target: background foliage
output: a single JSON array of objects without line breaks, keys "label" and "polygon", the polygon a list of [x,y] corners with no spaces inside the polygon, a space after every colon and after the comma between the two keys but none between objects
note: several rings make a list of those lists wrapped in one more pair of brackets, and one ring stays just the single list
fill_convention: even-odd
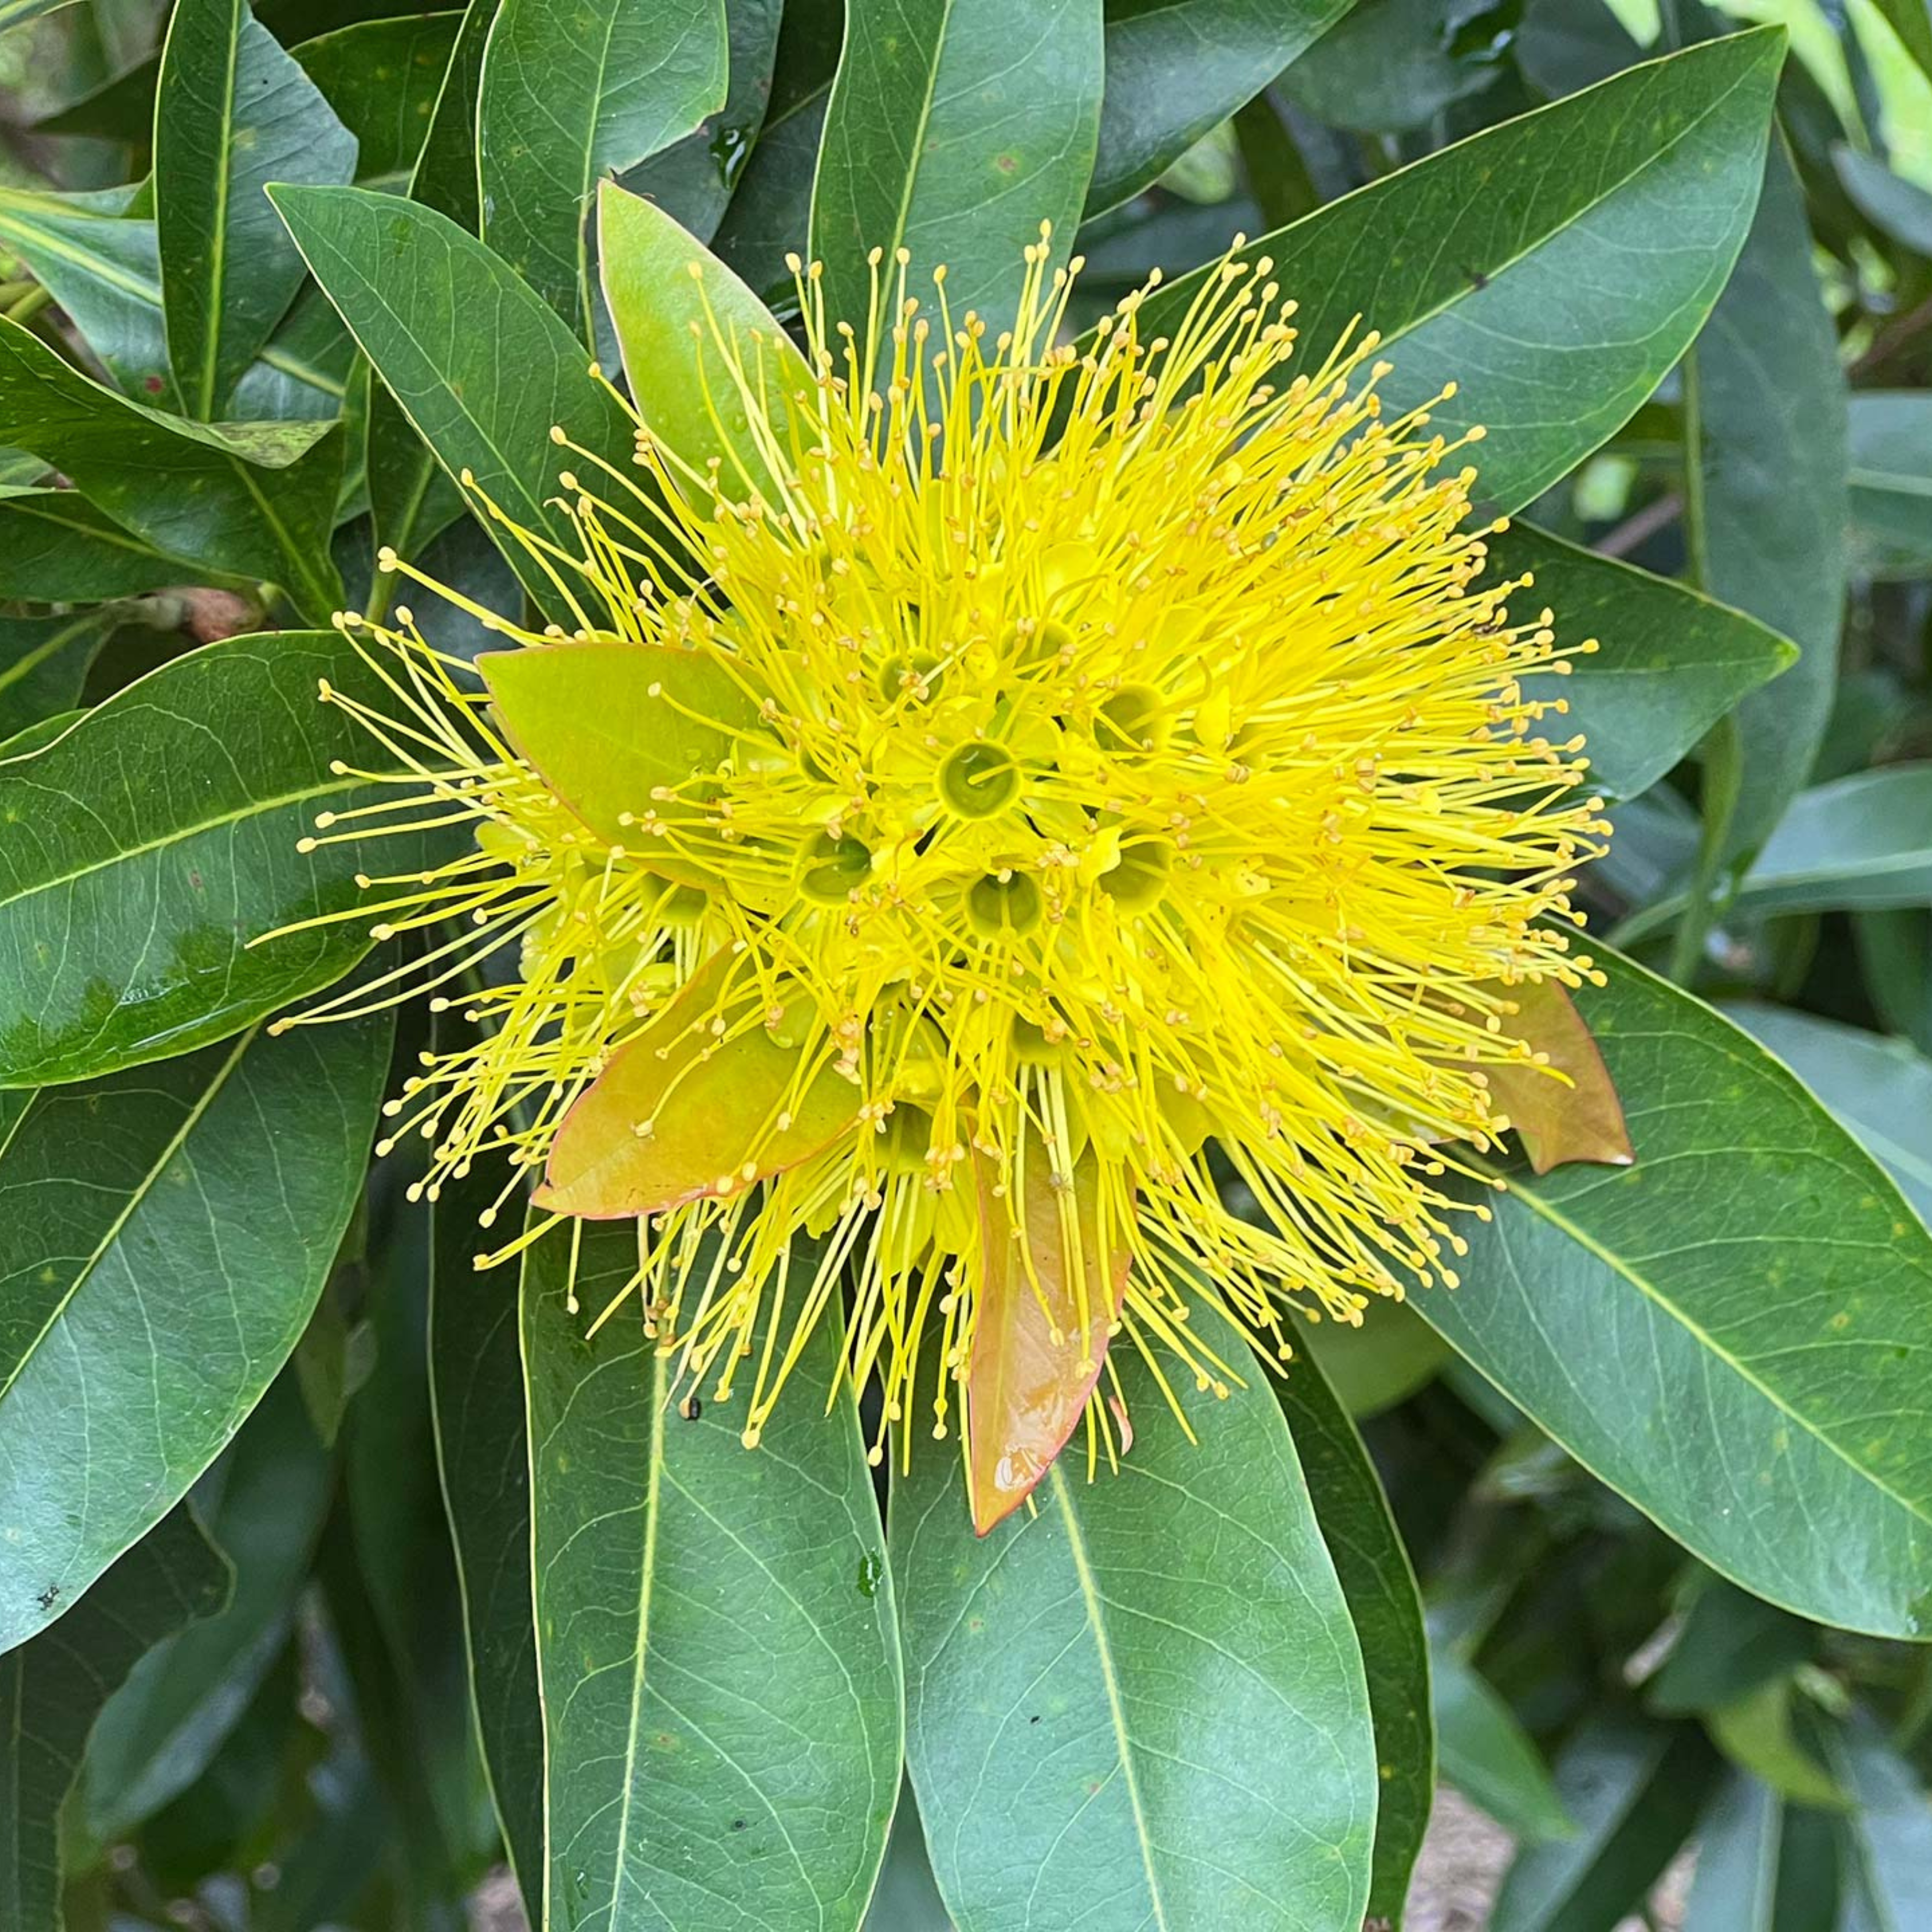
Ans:
[{"label": "background foliage", "polygon": [[[447,13],[325,0],[0,0],[0,1923],[10,1930],[456,1927],[480,1883],[570,1932],[772,1925],[1092,1928],[1396,1924],[1438,1773],[1514,1837],[1498,1932],[1608,1929],[1691,1846],[1690,1932],[1915,1932],[1932,1915],[1932,18],[1922,0],[1779,6],[1785,38],[1684,0],[483,0]],[[1036,1516],[976,1542],[949,1462],[917,1459],[883,1526],[853,1417],[787,1409],[753,1458],[720,1418],[668,1414],[647,1352],[584,1340],[544,1243],[515,1280],[470,1271],[486,1178],[412,1210],[407,1151],[368,1166],[382,1093],[423,1043],[416,1016],[271,1039],[266,1018],[374,960],[354,924],[242,952],[240,939],[354,898],[355,847],[297,850],[310,817],[353,794],[340,713],[308,702],[318,676],[353,680],[328,616],[382,603],[382,544],[489,604],[554,590],[515,577],[454,482],[464,470],[524,521],[550,527],[548,430],[621,454],[628,426],[581,370],[676,296],[674,273],[600,290],[586,200],[607,175],[669,208],[783,313],[785,251],[810,245],[849,307],[874,244],[950,262],[953,299],[996,308],[1042,217],[1080,238],[1083,323],[1158,266],[1172,278],[1262,232],[1316,343],[1362,315],[1390,341],[1399,400],[1457,380],[1492,505],[1526,515],[1498,552],[1601,651],[1570,682],[1618,833],[1584,891],[1596,926],[1632,958],[1585,1006],[1628,1107],[1639,1166],[1522,1174],[1449,1295],[1310,1337],[1312,1361],[1217,1408],[1196,1450],[1145,1401],[1130,1480],[1051,1477]],[[592,1232],[587,1278],[628,1269],[622,1238]],[[460,613],[418,608],[452,650],[479,640]]]}]

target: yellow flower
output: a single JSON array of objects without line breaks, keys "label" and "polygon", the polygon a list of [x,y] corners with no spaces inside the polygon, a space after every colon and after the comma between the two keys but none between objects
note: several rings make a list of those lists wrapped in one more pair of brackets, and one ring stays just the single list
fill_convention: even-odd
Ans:
[{"label": "yellow flower", "polygon": [[1146,338],[1132,296],[1078,350],[1060,344],[1072,270],[1052,270],[1042,240],[1008,334],[908,298],[905,261],[884,273],[865,331],[827,326],[815,271],[800,275],[806,356],[711,325],[734,392],[710,399],[730,456],[696,468],[638,424],[638,473],[561,474],[578,556],[524,531],[579,620],[539,634],[477,611],[526,651],[484,657],[485,691],[413,625],[342,620],[395,692],[394,716],[362,716],[420,775],[352,829],[465,816],[474,848],[432,875],[370,881],[379,932],[453,929],[375,996],[433,988],[479,1023],[476,1042],[432,1057],[391,1109],[432,1143],[428,1189],[499,1150],[550,1214],[640,1216],[641,1318],[710,1400],[742,1400],[752,1444],[808,1332],[850,1291],[844,1358],[854,1384],[879,1377],[889,1422],[929,1402],[935,1434],[960,1407],[982,1527],[1023,1496],[1085,1410],[1090,1461],[1126,1426],[1100,1381],[1112,1339],[1221,1394],[1235,1373],[1203,1304],[1285,1360],[1284,1310],[1358,1322],[1370,1297],[1454,1276],[1457,1208],[1438,1184],[1507,1126],[1492,1077],[1538,1057],[1512,1030],[1512,986],[1588,977],[1565,937],[1572,871],[1605,828],[1579,788],[1580,740],[1550,742],[1526,675],[1568,668],[1544,613],[1512,622],[1469,515],[1473,476],[1421,410],[1384,416],[1370,335],[1295,373],[1293,331],[1265,260],[1222,263],[1168,338]]}]

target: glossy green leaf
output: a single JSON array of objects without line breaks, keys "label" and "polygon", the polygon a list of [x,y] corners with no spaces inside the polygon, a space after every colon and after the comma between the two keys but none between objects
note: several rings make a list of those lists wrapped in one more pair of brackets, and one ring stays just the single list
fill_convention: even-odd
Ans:
[{"label": "glossy green leaf", "polygon": [[[358,189],[290,188],[274,197],[311,268],[383,382],[452,476],[472,476],[476,491],[519,523],[578,554],[568,523],[550,505],[559,468],[569,466],[549,440],[552,426],[561,427],[572,442],[622,466],[633,449],[632,426],[616,402],[588,376],[582,348],[559,318],[494,254],[443,215],[394,198]],[[570,617],[548,574],[493,520],[489,528],[538,606]]]},{"label": "glossy green leaf", "polygon": [[1136,1351],[1114,1358],[1134,1438],[1118,1470],[1088,1480],[1078,1452],[1060,1457],[1023,1511],[982,1539],[968,1520],[956,1447],[931,1443],[926,1415],[911,1417],[912,1468],[896,1478],[889,1520],[908,1669],[908,1759],[940,1888],[961,1932],[1044,1932],[1082,1925],[1220,1925],[1233,1913],[1246,1932],[1358,1932],[1368,1892],[1376,1796],[1376,1747],[1359,1648],[1280,1408],[1256,1366],[1226,1400],[1190,1402],[1199,1446],[1190,1445]]},{"label": "glossy green leaf", "polygon": [[[837,1346],[830,1324],[821,1322],[755,1452],[740,1445],[742,1412],[704,1396],[700,1414],[674,1406],[673,1365],[644,1335],[634,1305],[591,1337],[566,1301],[572,1234],[563,1229],[527,1252],[521,1297],[528,1393],[536,1616],[547,1728],[548,1834],[545,1922],[602,1932],[660,1924],[685,1932],[734,1932],[751,1922],[855,1928],[875,1881],[898,1790],[902,1732],[898,1645],[872,1485],[850,1397],[825,1408]],[[584,1226],[576,1295],[585,1310],[602,1309],[637,1266],[634,1228]]]},{"label": "glossy green leaf", "polygon": [[1817,280],[1802,186],[1781,140],[1766,157],[1762,195],[1737,269],[1686,365],[1687,537],[1694,578],[1708,592],[1771,623],[1800,647],[1797,664],[1738,708],[1743,776],[1726,849],[1745,854],[1760,846],[1810,773],[1831,710],[1845,583],[1846,404],[1835,331]]},{"label": "glossy green leaf", "polygon": [[28,1107],[4,1148],[0,1183],[17,1205],[0,1225],[0,1280],[7,1285],[0,1360],[0,1646],[29,1638],[179,1499],[253,1409],[304,1328],[359,1190],[388,1059],[389,1027],[368,1021],[270,1038],[258,1033],[88,1085],[45,1090]]},{"label": "glossy green leaf", "polygon": [[[1255,242],[1249,253],[1272,256],[1283,292],[1298,301],[1299,357],[1311,367],[1357,319],[1379,332],[1394,370],[1378,387],[1392,408],[1422,404],[1453,380],[1457,395],[1431,413],[1447,434],[1480,423],[1487,439],[1473,452],[1483,502],[1504,512],[1522,506],[1627,422],[1695,337],[1728,278],[1755,206],[1783,37],[1774,28],[1739,34],[1636,68],[1585,92],[1475,135]],[[1197,274],[1182,277],[1141,310],[1144,334],[1173,326],[1200,285]]]},{"label": "glossy green leaf", "polygon": [[355,178],[362,182],[406,178],[416,169],[448,70],[450,56],[466,14],[461,10],[360,21],[299,44],[291,52],[356,145]]},{"label": "glossy green leaf", "polygon": [[829,101],[812,207],[810,255],[824,262],[827,313],[862,330],[869,298],[868,250],[910,250],[914,291],[928,296],[932,270],[944,264],[950,313],[976,310],[994,334],[1010,322],[1017,306],[1024,249],[1038,241],[1041,221],[1052,222],[1060,260],[1069,254],[1094,165],[1101,109],[1102,56],[1100,9],[1095,0],[1014,0],[964,8],[938,0],[848,0],[844,50]]},{"label": "glossy green leaf", "polygon": [[328,184],[349,181],[355,168],[356,144],[308,76],[253,15],[246,0],[177,0],[164,50],[155,100],[154,188],[168,350],[184,411],[203,423],[224,417],[235,388],[292,301],[302,277],[302,262],[262,191],[271,181]]},{"label": "glossy green leaf", "polygon": [[1414,1575],[1373,1464],[1353,1423],[1318,1366],[1305,1353],[1275,1383],[1318,1520],[1362,1650],[1376,1747],[1378,1786],[1372,1870],[1366,1913],[1398,1932],[1413,1868],[1435,1798],[1436,1755],[1429,1648]]},{"label": "glossy green leaf", "polygon": [[662,870],[681,869],[668,839],[653,839],[644,824],[653,811],[669,826],[697,812],[695,806],[652,799],[656,790],[674,786],[688,796],[694,778],[715,770],[732,755],[742,734],[760,728],[758,702],[720,658],[674,647],[591,640],[486,653],[479,662],[504,731],[550,787],[602,841],[647,850]]},{"label": "glossy green leaf", "polygon": [[1552,608],[1560,644],[1596,638],[1598,650],[1571,660],[1570,674],[1532,680],[1534,695],[1568,701],[1568,726],[1586,735],[1592,785],[1613,800],[1637,796],[1663,777],[1744,694],[1774,677],[1796,658],[1796,647],[1756,620],[1676,584],[1519,524],[1490,542],[1490,578],[1534,577],[1533,588],[1516,594],[1511,610],[1520,616]]},{"label": "glossy green leaf", "polygon": [[0,1085],[28,1086],[87,1078],[218,1040],[339,977],[369,950],[368,926],[355,918],[251,946],[248,942],[297,920],[348,910],[358,902],[355,874],[421,865],[428,848],[415,836],[297,849],[319,812],[352,804],[367,794],[328,769],[340,758],[369,771],[384,754],[340,707],[318,701],[319,679],[379,705],[386,690],[335,633],[290,633],[229,640],[180,658],[123,690],[44,749],[0,767]]},{"label": "glossy green leaf", "polygon": [[1311,1324],[1297,1336],[1300,1347],[1319,1362],[1323,1375],[1349,1414],[1360,1422],[1391,1408],[1430,1382],[1453,1352],[1442,1338],[1403,1304],[1378,1301],[1368,1312],[1360,1329],[1328,1320]]},{"label": "glossy green leaf", "polygon": [[1795,801],[1745,876],[1735,904],[1762,913],[1829,909],[1883,909],[1932,903],[1932,760],[1854,774],[1804,793]]},{"label": "glossy green leaf", "polygon": [[1923,1219],[1932,1222],[1932,1063],[1906,1041],[1883,1036],[1799,1011],[1752,1003],[1725,1005],[1721,1010],[1780,1058],[1889,1172]]},{"label": "glossy green leaf", "polygon": [[1505,1700],[1471,1665],[1446,1646],[1435,1654],[1432,1676],[1434,1727],[1441,1777],[1490,1815],[1520,1841],[1531,1843],[1568,1836],[1574,1828],[1546,1764]]},{"label": "glossy green leaf", "polygon": [[1470,1246],[1457,1290],[1418,1295],[1412,1304],[1516,1403],[1581,1461],[1722,1574],[1756,1593],[1816,1620],[1886,1634],[1932,1636],[1932,1408],[1926,1371],[1932,1364],[1932,1240],[1880,1168],[1785,1071],[1728,1021],[1631,964],[1595,951],[1608,982],[1577,999],[1622,1096],[1638,1160],[1630,1169],[1571,1167],[1539,1178],[1511,1169],[1506,1194],[1469,1190],[1493,1208],[1492,1221],[1462,1223]]},{"label": "glossy green leaf", "polygon": [[31,452],[61,472],[122,526],[171,554],[205,560],[214,569],[281,584],[302,613],[320,620],[341,604],[341,585],[326,554],[340,471],[340,445],[327,423],[281,423],[204,428],[143,406],[92,382],[22,328],[0,321],[0,441]]},{"label": "glossy green leaf", "polygon": [[532,1925],[540,1922],[544,1865],[543,1736],[531,1593],[528,1448],[515,1279],[506,1269],[479,1274],[471,1260],[488,1240],[477,1222],[496,1199],[501,1178],[486,1166],[444,1183],[433,1208],[429,1377],[438,1460],[458,1568],[473,1704],[494,1803]]},{"label": "glossy green leaf", "polygon": [[127,596],[185,580],[202,567],[164,555],[124,530],[74,490],[50,488],[0,489],[0,597],[35,602],[86,604]]},{"label": "glossy green leaf", "polygon": [[167,1514],[148,1535],[124,1552],[60,1622],[0,1660],[0,1695],[11,1718],[0,1754],[0,1918],[13,1932],[64,1932],[59,1815],[80,1768],[90,1729],[102,1705],[150,1646],[219,1609],[229,1586],[230,1568],[183,1505]]},{"label": "glossy green leaf", "polygon": [[1490,1932],[1608,1932],[1638,1908],[1684,1842],[1715,1780],[1716,1759],[1708,1744],[1695,1728],[1666,1729],[1607,1714],[1590,1719],[1560,1754],[1556,1768],[1558,1789],[1579,1826],[1574,1837],[1534,1846],[1521,1853],[1508,1872],[1491,1918]]},{"label": "glossy green leaf", "polygon": [[1932,1921],[1932,1808],[1912,1766],[1890,1747],[1874,1721],[1861,1713],[1846,1730],[1831,1735],[1827,1746],[1834,1769],[1857,1802],[1846,1824],[1846,1891],[1852,1906],[1844,1922],[1844,1932],[1912,1932]]},{"label": "glossy green leaf", "polygon": [[82,1783],[86,1825],[96,1844],[112,1843],[187,1788],[205,1769],[244,1712],[288,1638],[332,1486],[329,1463],[290,1378],[284,1378],[263,1398],[224,1456],[196,1484],[191,1496],[199,1516],[234,1568],[234,1587],[223,1610],[151,1649],[103,1710],[90,1742]]},{"label": "glossy green leaf", "polygon": [[1832,1932],[1838,1924],[1835,1864],[1828,1836],[1829,1824],[1819,1814],[1796,1809],[1759,1780],[1734,1772],[1726,1778],[1699,1823],[1696,1875],[1684,1908],[1685,1924],[1700,1932]]},{"label": "glossy green leaf", "polygon": [[1105,37],[1105,87],[1096,160],[1084,212],[1089,218],[1119,204],[1148,184],[1196,141],[1262,89],[1346,12],[1353,0],[1168,0],[1168,4],[1130,5],[1111,9]]},{"label": "glossy green leaf", "polygon": [[788,454],[789,404],[816,391],[805,359],[756,295],[665,212],[608,183],[598,196],[598,243],[602,290],[621,351],[632,400],[646,427],[676,460],[702,473],[716,460],[721,488],[734,498],[757,492],[776,502],[779,494],[736,383],[740,377],[766,400],[758,412]]},{"label": "glossy green leaf", "polygon": [[593,292],[586,232],[593,188],[600,175],[623,172],[687,134],[724,104],[728,85],[726,30],[723,0],[502,0],[489,36],[478,94],[478,164],[484,236],[493,250],[580,333],[587,327]]},{"label": "glossy green leaf", "polygon": [[1932,578],[1932,393],[1908,391],[1867,391],[1853,394],[1850,403],[1850,538],[1854,564],[1862,573],[1881,578]]},{"label": "glossy green leaf", "polygon": [[0,738],[9,739],[44,718],[72,708],[78,701],[92,658],[114,626],[112,613],[85,612],[35,618],[0,618]]},{"label": "glossy green leaf", "polygon": [[621,185],[629,193],[646,197],[692,233],[708,242],[730,202],[760,134],[773,88],[775,58],[784,10],[780,0],[725,0],[728,88],[722,104],[689,135],[624,175]]}]

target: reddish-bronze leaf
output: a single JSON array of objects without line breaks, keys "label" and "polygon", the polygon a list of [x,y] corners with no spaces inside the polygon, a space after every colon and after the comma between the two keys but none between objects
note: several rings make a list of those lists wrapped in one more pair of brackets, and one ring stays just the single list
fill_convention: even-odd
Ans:
[{"label": "reddish-bronze leaf", "polygon": [[1095,1386],[1108,1345],[1109,1324],[1121,1304],[1130,1258],[1124,1229],[1115,1230],[1104,1283],[1099,1260],[1098,1166],[1090,1154],[1076,1166],[1072,1190],[1090,1312],[1084,1328],[1079,1320],[1075,1285],[1064,1248],[1059,1195],[1052,1184],[1046,1146],[1030,1132],[1024,1163],[1024,1226],[1038,1277],[1037,1292],[1012,1234],[1013,1203],[992,1192],[996,1172],[983,1158],[976,1163],[984,1268],[967,1380],[969,1498],[976,1532],[983,1537],[1019,1505],[1047,1472],[1070,1437]]},{"label": "reddish-bronze leaf", "polygon": [[1541,1174],[1565,1163],[1582,1162],[1628,1166],[1635,1160],[1621,1104],[1597,1045],[1567,991],[1553,980],[1510,987],[1507,994],[1520,1010],[1504,1024],[1508,1030],[1541,1054],[1568,1079],[1562,1081],[1534,1068],[1517,1065],[1489,1068],[1491,1092],[1518,1133],[1535,1172]]},{"label": "reddish-bronze leaf", "polygon": [[[599,1220],[653,1214],[708,1195],[728,1194],[810,1158],[850,1129],[856,1114],[857,1089],[827,1065],[798,1091],[802,1042],[785,1042],[758,1022],[720,1042],[711,1031],[723,955],[683,990],[644,1033],[625,1046],[566,1115],[554,1144],[536,1204],[552,1210]],[[725,1010],[728,1028],[758,1002],[754,990]]]}]

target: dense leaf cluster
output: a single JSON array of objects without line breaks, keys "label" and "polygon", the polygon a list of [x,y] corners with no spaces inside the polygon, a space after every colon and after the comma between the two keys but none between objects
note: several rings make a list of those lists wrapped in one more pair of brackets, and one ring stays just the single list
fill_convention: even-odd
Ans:
[{"label": "dense leaf cluster", "polygon": [[[1803,12],[1796,42],[1678,0],[1655,20],[1593,0],[484,0],[448,13],[335,0],[0,0],[0,1928],[454,1928],[478,1886],[548,1932],[1310,1928],[1397,1926],[1440,1774],[1517,1841],[1492,1923],[1502,1932],[1610,1928],[1691,1847],[1688,1932],[1932,1926],[1932,20],[1922,0]],[[1256,1372],[1186,1439],[1137,1362],[1124,1472],[1090,1485],[1076,1455],[993,1536],[973,1536],[952,1455],[925,1444],[886,1494],[850,1407],[788,1406],[748,1456],[729,1417],[667,1403],[664,1365],[634,1328],[585,1328],[635,1258],[628,1226],[587,1228],[569,1304],[567,1233],[478,1276],[486,1173],[412,1208],[407,1150],[370,1164],[382,1097],[428,1042],[424,1014],[271,1035],[274,1015],[388,961],[356,922],[246,943],[356,899],[356,846],[299,847],[316,812],[352,807],[373,750],[314,691],[369,677],[328,619],[385,604],[386,547],[485,605],[552,615],[555,584],[460,487],[560,542],[549,434],[623,461],[631,426],[584,365],[616,367],[587,208],[604,177],[660,202],[784,315],[790,250],[820,258],[832,312],[862,315],[871,248],[947,262],[954,301],[996,310],[1043,218],[1085,254],[1082,322],[1160,268],[1156,320],[1238,231],[1264,242],[1318,353],[1360,317],[1384,339],[1392,404],[1458,385],[1443,426],[1478,424],[1484,506],[1522,517],[1496,552],[1599,651],[1565,686],[1618,830],[1581,895],[1616,952],[1582,1007],[1624,1101],[1635,1166],[1514,1166],[1455,1291],[1319,1331],[1283,1382]],[[458,653],[483,634],[423,598],[418,619]]]}]

